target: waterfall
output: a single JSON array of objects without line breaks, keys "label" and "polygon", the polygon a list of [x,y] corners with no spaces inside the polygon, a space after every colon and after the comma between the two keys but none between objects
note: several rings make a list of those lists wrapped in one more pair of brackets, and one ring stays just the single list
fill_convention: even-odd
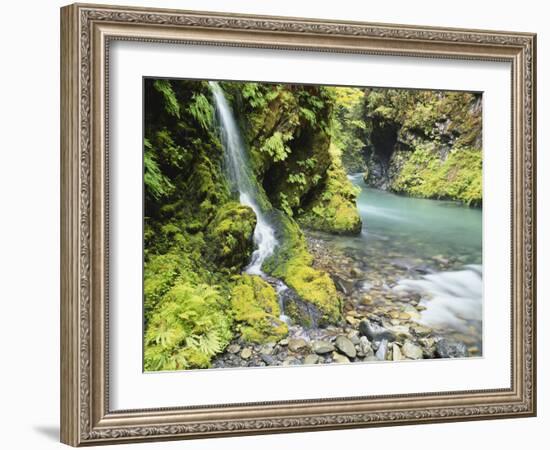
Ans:
[{"label": "waterfall", "polygon": [[249,167],[246,149],[239,129],[223,91],[217,82],[209,82],[211,87],[221,129],[222,144],[224,148],[224,154],[226,169],[233,188],[238,191],[240,203],[249,206],[256,213],[257,223],[254,231],[253,238],[256,248],[253,253],[249,265],[245,268],[246,273],[264,276],[261,267],[266,258],[272,255],[277,243],[274,230],[258,203],[259,192],[253,179],[253,175]]},{"label": "waterfall", "polygon": [[[261,269],[264,261],[273,254],[274,250],[278,244],[273,227],[267,219],[263,210],[259,205],[258,199],[260,194],[254,180],[252,171],[249,166],[246,149],[239,129],[223,91],[217,82],[209,82],[213,95],[221,130],[221,136],[224,153],[226,170],[233,189],[238,190],[240,203],[249,206],[256,213],[257,222],[253,236],[255,248],[245,272],[266,278],[265,274]],[[276,286],[282,314],[284,310],[281,293],[289,288],[281,281],[277,279]],[[283,313],[280,319],[287,320]]]}]

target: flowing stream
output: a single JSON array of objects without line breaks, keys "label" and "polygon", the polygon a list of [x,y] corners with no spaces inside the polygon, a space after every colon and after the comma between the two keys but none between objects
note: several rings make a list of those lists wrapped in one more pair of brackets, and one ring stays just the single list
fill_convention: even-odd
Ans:
[{"label": "flowing stream", "polygon": [[367,293],[378,286],[390,293],[415,293],[421,296],[420,304],[425,308],[416,321],[427,326],[444,331],[468,336],[470,341],[481,348],[482,296],[482,211],[449,201],[431,200],[406,197],[370,188],[365,185],[361,173],[348,176],[353,184],[361,189],[356,203],[363,222],[362,233],[357,236],[335,236],[322,233],[309,233],[313,238],[320,239],[335,254],[341,254],[364,274],[361,282],[352,289]]},{"label": "flowing stream", "polygon": [[[253,236],[255,248],[248,265],[245,269],[246,273],[260,276],[266,279],[266,275],[261,269],[265,259],[272,255],[278,243],[275,235],[275,231],[266,216],[259,203],[260,194],[254,180],[254,176],[250,168],[247,154],[247,150],[230,106],[222,89],[217,82],[211,81],[209,82],[213,95],[218,119],[220,123],[222,144],[224,148],[225,168],[233,189],[239,193],[239,200],[241,204],[248,206],[254,211],[257,221]],[[276,284],[281,310],[281,320],[287,320],[282,302],[282,292],[289,288],[282,281],[277,280]]]}]

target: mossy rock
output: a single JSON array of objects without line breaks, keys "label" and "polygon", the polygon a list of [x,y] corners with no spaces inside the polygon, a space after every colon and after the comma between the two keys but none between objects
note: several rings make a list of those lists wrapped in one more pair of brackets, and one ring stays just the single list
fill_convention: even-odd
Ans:
[{"label": "mossy rock", "polygon": [[419,197],[429,198],[458,200],[471,206],[481,206],[482,200],[482,154],[479,149],[471,148],[453,148],[442,161],[439,155],[436,144],[423,144],[417,146],[392,184],[391,189],[396,192]]},{"label": "mossy rock", "polygon": [[362,225],[356,204],[356,198],[359,192],[357,188],[352,185],[346,174],[341,162],[339,150],[331,146],[331,154],[332,162],[326,173],[326,181],[322,190],[318,193],[307,207],[306,211],[297,218],[298,222],[308,228],[338,234],[356,234],[360,233]]},{"label": "mossy rock", "polygon": [[235,319],[238,323],[237,328],[240,330],[242,339],[248,342],[257,343],[276,342],[288,334],[288,326],[279,318],[281,313],[275,289],[260,277],[255,275],[245,275],[237,276],[235,284],[231,292],[231,306]]},{"label": "mossy rock", "polygon": [[308,250],[304,235],[295,221],[287,216],[280,213],[278,222],[279,226],[278,232],[280,245],[275,251],[274,255],[264,263],[264,270],[271,275],[284,281],[304,302],[311,303],[321,312],[322,316],[319,321],[319,325],[338,323],[342,317],[342,304],[333,281],[327,273],[313,267],[313,258]]},{"label": "mossy rock", "polygon": [[238,271],[248,263],[253,250],[253,234],[256,224],[256,217],[254,211],[249,207],[233,201],[221,206],[209,227],[207,233],[207,238],[205,244],[207,247],[207,254],[210,255],[214,262],[233,271]]}]

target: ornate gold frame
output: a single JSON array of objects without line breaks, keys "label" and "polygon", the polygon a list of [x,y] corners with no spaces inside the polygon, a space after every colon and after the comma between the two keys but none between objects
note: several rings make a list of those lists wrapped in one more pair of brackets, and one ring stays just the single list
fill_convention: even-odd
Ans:
[{"label": "ornate gold frame", "polygon": [[[536,414],[535,263],[536,259],[535,170],[535,130],[536,38],[534,34],[303,19],[75,4],[61,9],[61,400],[61,441],[74,446],[152,440],[320,430],[328,429],[528,416]],[[110,411],[108,399],[108,301],[106,293],[108,284],[107,255],[108,198],[106,194],[108,153],[107,145],[108,123],[107,99],[109,43],[113,40],[130,40],[337,52],[504,61],[511,63],[512,71],[512,316],[512,384],[509,389],[416,394],[365,398],[327,399],[154,410]]]}]

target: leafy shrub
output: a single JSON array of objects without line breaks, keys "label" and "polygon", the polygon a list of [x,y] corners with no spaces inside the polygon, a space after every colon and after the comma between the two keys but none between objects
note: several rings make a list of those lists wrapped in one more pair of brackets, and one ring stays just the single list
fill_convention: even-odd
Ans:
[{"label": "leafy shrub", "polygon": [[149,371],[200,368],[209,367],[211,357],[222,351],[231,339],[231,319],[223,310],[224,300],[216,288],[205,284],[194,285],[190,283],[181,282],[174,285],[154,310],[148,324],[145,337],[145,370]]}]

